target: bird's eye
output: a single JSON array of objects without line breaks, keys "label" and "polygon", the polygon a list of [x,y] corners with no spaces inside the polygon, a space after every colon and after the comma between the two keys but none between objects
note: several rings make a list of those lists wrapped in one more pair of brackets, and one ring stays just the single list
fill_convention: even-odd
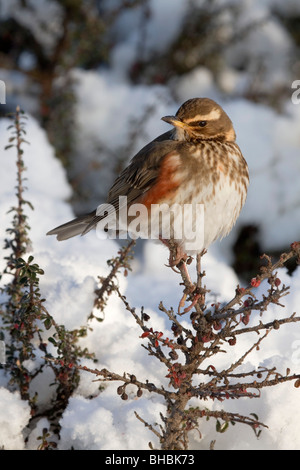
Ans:
[{"label": "bird's eye", "polygon": [[194,121],[196,122],[192,122],[190,125],[194,127],[205,127],[207,125],[207,121]]}]

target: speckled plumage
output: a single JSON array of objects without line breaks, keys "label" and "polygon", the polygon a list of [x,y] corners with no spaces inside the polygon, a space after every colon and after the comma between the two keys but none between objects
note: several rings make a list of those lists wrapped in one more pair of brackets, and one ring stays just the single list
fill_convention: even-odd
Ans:
[{"label": "speckled plumage", "polygon": [[[107,201],[118,213],[120,196],[127,196],[128,209],[133,204],[142,204],[148,209],[146,226],[151,221],[156,227],[152,235],[159,237],[163,228],[159,216],[158,204],[176,205],[178,212],[185,204],[204,204],[204,230],[202,240],[192,249],[187,248],[190,237],[199,227],[195,227],[196,217],[191,220],[183,217],[183,235],[176,243],[182,251],[192,253],[201,251],[217,239],[227,235],[232,228],[245,202],[249,180],[247,164],[235,140],[235,133],[231,120],[218,104],[207,98],[196,98],[187,101],[180,107],[175,116],[168,116],[161,118],[175,128],[155,139],[134,156],[130,163],[118,177],[109,191]],[[85,234],[94,227],[103,218],[95,211],[62,225],[47,233],[57,235],[58,240],[63,240],[79,234]],[[174,217],[180,217],[175,210]]]}]

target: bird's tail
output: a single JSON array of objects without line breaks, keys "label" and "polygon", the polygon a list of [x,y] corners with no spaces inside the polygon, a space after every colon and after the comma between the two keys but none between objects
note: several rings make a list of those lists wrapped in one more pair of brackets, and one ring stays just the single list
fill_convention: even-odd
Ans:
[{"label": "bird's tail", "polygon": [[81,216],[70,221],[55,228],[47,233],[47,235],[55,235],[59,241],[68,239],[78,235],[83,235],[92,229],[96,225],[92,222],[96,215],[96,211],[91,212],[91,213]]}]

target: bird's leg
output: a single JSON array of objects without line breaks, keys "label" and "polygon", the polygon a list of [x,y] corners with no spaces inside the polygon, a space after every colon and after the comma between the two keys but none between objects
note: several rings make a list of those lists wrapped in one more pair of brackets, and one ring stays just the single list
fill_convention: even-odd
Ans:
[{"label": "bird's leg", "polygon": [[[178,269],[181,275],[185,288],[183,292],[183,294],[180,300],[178,308],[178,313],[181,314],[180,312],[181,308],[183,308],[188,297],[189,296],[193,293],[196,288],[190,277],[185,260],[181,259],[181,260],[177,266]],[[188,310],[184,309],[183,313],[187,313],[190,309],[189,307]],[[192,307],[194,305],[191,305],[191,309]]]},{"label": "bird's leg", "polygon": [[188,313],[194,306],[197,311],[201,311],[201,305],[203,305],[205,301],[205,294],[202,288],[202,277],[205,276],[205,271],[201,272],[201,258],[206,252],[205,248],[201,253],[198,253],[196,258],[197,278],[197,283],[192,283],[187,268],[186,264],[192,259],[190,257],[186,262],[181,260],[181,263],[177,266],[180,271],[185,286],[185,290],[179,304],[179,309],[178,311],[180,315],[180,309],[184,307],[185,302],[189,294],[191,296],[192,300],[191,304],[183,310],[182,314]]},{"label": "bird's leg", "polygon": [[[181,275],[182,280],[185,287],[183,295],[179,303],[178,310],[179,315],[180,314],[180,310],[184,307],[186,300],[189,296],[191,296],[195,289],[195,285],[192,281],[188,270],[187,265],[191,263],[192,258],[187,255],[182,249],[181,247],[173,243],[169,245],[170,253],[169,263],[171,267],[175,265]],[[184,309],[183,314],[190,310]],[[195,302],[193,302],[190,308],[192,308]]]},{"label": "bird's leg", "polygon": [[[187,264],[190,264],[193,258],[185,253],[180,246],[176,244],[173,240],[168,240],[160,238],[160,239],[165,246],[167,246],[170,252],[169,261],[169,265],[175,272],[180,273],[185,287],[183,295],[179,302],[178,311],[179,314],[182,314],[189,312],[193,307],[197,307],[199,300],[203,298],[203,294],[201,293],[201,280],[205,273],[201,273],[201,257],[207,252],[204,249],[201,253],[197,254],[197,284],[193,283],[190,276],[187,266]],[[189,296],[192,298],[192,302],[188,307],[184,308],[185,302]],[[182,313],[179,312],[183,307],[184,309]],[[200,292],[196,292],[199,290]],[[176,271],[175,266],[177,269]]]},{"label": "bird's leg", "polygon": [[170,244],[170,241],[162,238],[163,237],[159,237],[160,241],[168,248],[170,253],[169,260],[169,264],[165,266],[170,267],[174,272],[178,273],[180,272],[175,269],[176,263],[173,262],[173,258],[172,247]]},{"label": "bird's leg", "polygon": [[161,242],[169,249],[170,253],[169,260],[169,265],[167,265],[173,269],[176,265],[177,268],[181,261],[185,262],[189,259],[188,255],[184,252],[180,246],[172,240],[167,240],[160,237]]}]

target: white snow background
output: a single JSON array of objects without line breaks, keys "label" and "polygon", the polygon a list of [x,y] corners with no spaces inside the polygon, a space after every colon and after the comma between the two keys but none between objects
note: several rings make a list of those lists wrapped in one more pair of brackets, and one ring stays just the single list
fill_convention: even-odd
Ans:
[{"label": "white snow background", "polygon": [[[183,100],[197,96],[208,96],[218,101],[230,116],[238,136],[237,140],[249,165],[251,181],[247,201],[236,226],[229,237],[211,247],[203,262],[207,275],[205,279],[207,285],[223,302],[232,298],[239,280],[230,266],[230,247],[237,234],[238,227],[245,223],[257,223],[262,227],[261,242],[264,249],[277,249],[299,239],[300,225],[300,107],[287,100],[284,114],[279,114],[266,106],[233,97],[225,100],[215,88],[208,70],[200,69],[178,79],[176,101],[171,98],[170,91],[166,86],[132,85],[125,80],[123,74],[132,59],[135,42],[134,31],[130,35],[123,19],[124,41],[116,48],[113,66],[104,72],[75,70],[78,97],[77,118],[80,125],[79,145],[88,163],[90,136],[100,136],[102,142],[116,141],[119,146],[125,141],[127,128],[124,124],[131,116],[137,117],[145,105],[155,105],[155,111],[148,121],[146,130],[150,140],[169,128],[159,119],[162,115],[174,113]],[[48,230],[71,219],[74,215],[67,200],[72,195],[64,170],[56,158],[44,132],[31,116],[26,127],[28,144],[23,146],[28,190],[24,196],[34,205],[34,211],[28,211],[35,260],[46,273],[41,278],[41,288],[49,313],[60,323],[71,329],[84,325],[92,307],[97,276],[108,273],[106,260],[116,255],[119,245],[113,240],[100,241],[94,232],[63,242],[44,236]],[[167,410],[162,398],[145,393],[137,400],[134,391],[125,402],[116,393],[117,383],[107,384],[100,394],[91,374],[82,371],[80,383],[61,419],[61,438],[58,442],[58,449],[147,449],[149,440],[158,447],[157,439],[134,415],[134,410],[149,423],[160,422],[160,412]],[[300,445],[299,424],[300,420],[299,391],[290,382],[263,391],[260,399],[241,399],[222,403],[206,401],[191,404],[247,414],[253,412],[268,426],[257,439],[251,429],[244,425],[231,426],[225,434],[215,433],[215,421],[200,421],[201,439],[196,431],[192,436],[190,449],[208,449],[210,441],[216,439],[216,449],[298,449]],[[92,322],[93,329],[81,343],[97,355],[99,370],[103,367],[121,374],[125,371],[136,375],[138,379],[167,385],[166,370],[141,347],[140,329],[118,299],[111,296],[103,323]],[[181,294],[176,274],[163,265],[167,262],[167,250],[149,241],[144,243],[142,256],[133,261],[133,273],[126,278],[120,277],[120,288],[137,311],[142,305],[151,317],[151,327],[168,335],[169,325],[157,307],[162,299],[166,307],[176,307]],[[0,449],[37,449],[37,437],[48,424],[43,417],[28,434],[28,443],[24,444],[24,430],[30,418],[30,409],[17,393],[8,392],[6,375],[0,371]],[[299,326],[295,324],[285,326],[270,334],[259,350],[252,353],[244,367],[248,370],[260,366],[275,367],[285,375],[286,367],[293,367],[292,372],[299,372],[300,363]],[[15,149],[3,150],[8,140],[8,119],[0,120],[0,212],[1,216],[0,241],[2,247],[11,218],[7,212],[15,202]],[[149,32],[153,37],[153,48],[167,44],[173,33],[172,25],[178,24],[183,2],[174,1],[173,21],[164,22],[165,9],[160,7],[161,2],[152,0],[156,14]],[[267,321],[300,312],[300,272],[298,268],[291,278],[281,269],[278,276],[291,287],[291,294],[284,298],[285,308],[271,307],[263,318]],[[256,337],[243,338],[213,365],[221,367],[225,362],[231,363],[247,350]],[[289,46],[275,24],[263,31],[275,48],[279,37],[282,49]],[[45,382],[39,385],[38,393],[41,403],[50,401],[52,391],[49,384],[53,378],[45,376]],[[241,76],[234,81],[229,71],[223,79],[239,88]],[[0,259],[1,270],[5,267],[4,250]],[[264,284],[257,289],[258,295],[266,288]],[[86,360],[82,364],[93,367],[93,362]],[[135,151],[147,142],[141,139]],[[260,14],[259,2],[254,2]],[[286,2],[288,9],[292,2]]]}]

